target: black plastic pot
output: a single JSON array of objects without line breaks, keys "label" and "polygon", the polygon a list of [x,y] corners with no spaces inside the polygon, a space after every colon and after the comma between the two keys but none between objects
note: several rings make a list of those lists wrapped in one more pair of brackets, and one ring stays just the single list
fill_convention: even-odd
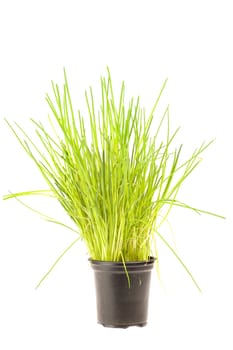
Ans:
[{"label": "black plastic pot", "polygon": [[114,262],[91,260],[90,258],[91,265],[94,271],[96,290],[97,314],[97,319],[100,324],[107,327],[126,328],[130,326],[144,326],[147,324],[148,306],[151,271],[153,267],[155,258],[151,257],[150,260],[141,262],[126,262],[125,264],[130,280],[130,287],[129,285],[126,272],[123,263],[119,262]]}]

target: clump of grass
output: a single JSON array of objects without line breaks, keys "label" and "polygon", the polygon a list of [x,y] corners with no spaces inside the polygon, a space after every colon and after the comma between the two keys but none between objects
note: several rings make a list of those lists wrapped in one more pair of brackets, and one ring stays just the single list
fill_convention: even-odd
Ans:
[{"label": "clump of grass", "polygon": [[[156,129],[152,123],[159,100],[166,85],[166,80],[148,117],[141,107],[139,98],[125,102],[125,86],[123,81],[118,101],[116,100],[109,70],[106,77],[101,77],[101,88],[102,98],[100,108],[96,110],[94,95],[92,89],[85,93],[88,117],[74,111],[66,75],[64,71],[64,85],[61,90],[56,84],[52,83],[53,97],[47,95],[46,99],[51,111],[51,117],[49,117],[50,128],[46,128],[41,122],[31,120],[35,127],[37,138],[37,142],[31,137],[17,124],[13,126],[8,123],[29,157],[34,161],[50,188],[45,191],[32,191],[9,194],[5,198],[39,194],[52,196],[57,199],[77,227],[80,237],[85,243],[91,259],[110,261],[132,261],[147,260],[151,254],[157,256],[156,241],[158,236],[175,255],[193,279],[193,277],[174,250],[159,232],[159,227],[169,214],[173,206],[191,209],[199,213],[208,212],[191,207],[177,200],[177,195],[182,185],[200,162],[200,155],[211,143],[204,143],[192,153],[187,160],[181,162],[182,144],[177,149],[172,146],[178,130],[170,131],[169,108],[168,106]],[[162,127],[166,130],[165,138],[161,139]]]}]

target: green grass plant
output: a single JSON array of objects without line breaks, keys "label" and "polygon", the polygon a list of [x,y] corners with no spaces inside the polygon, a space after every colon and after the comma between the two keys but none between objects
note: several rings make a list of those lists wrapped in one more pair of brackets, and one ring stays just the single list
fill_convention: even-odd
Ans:
[{"label": "green grass plant", "polygon": [[[182,159],[182,144],[178,147],[172,146],[179,129],[171,132],[168,106],[155,128],[155,112],[167,81],[165,81],[150,113],[146,115],[145,110],[141,107],[139,98],[132,98],[125,103],[125,83],[121,85],[119,98],[116,98],[109,69],[106,77],[101,77],[101,100],[100,107],[96,109],[94,94],[91,88],[85,95],[87,110],[87,115],[83,116],[80,111],[75,113],[66,74],[64,70],[64,84],[61,88],[52,82],[53,97],[45,96],[51,112],[47,126],[38,121],[32,119],[37,139],[24,131],[20,125],[7,122],[27,154],[37,166],[47,183],[49,189],[8,194],[5,199],[31,195],[42,195],[55,197],[75,224],[80,238],[85,242],[89,255],[92,259],[108,261],[145,261],[152,255],[158,257],[156,241],[161,239],[181,263],[194,281],[193,277],[173,248],[160,232],[160,226],[167,219],[172,207],[177,206],[201,213],[216,215],[190,206],[178,200],[177,196],[181,186],[201,161],[201,155],[212,142],[201,144],[186,160]],[[65,252],[78,240],[77,238],[65,251]],[[64,256],[63,252],[54,265]]]}]

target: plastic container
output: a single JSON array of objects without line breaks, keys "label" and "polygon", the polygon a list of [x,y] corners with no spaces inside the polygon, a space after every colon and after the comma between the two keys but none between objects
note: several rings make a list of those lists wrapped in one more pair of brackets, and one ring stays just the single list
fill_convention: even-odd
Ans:
[{"label": "plastic container", "polygon": [[130,287],[129,285],[127,275],[124,266],[122,262],[117,262],[99,261],[90,259],[91,265],[94,271],[96,291],[97,313],[97,322],[107,327],[125,328],[132,326],[145,326],[147,323],[148,307],[151,272],[155,260],[152,256],[148,261],[126,262],[125,264],[130,281]]}]

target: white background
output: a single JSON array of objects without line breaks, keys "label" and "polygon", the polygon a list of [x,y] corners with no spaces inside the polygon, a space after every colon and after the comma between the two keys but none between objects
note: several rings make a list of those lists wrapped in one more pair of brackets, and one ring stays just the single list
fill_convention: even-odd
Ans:
[{"label": "white background", "polygon": [[[36,283],[66,246],[76,237],[73,233],[44,221],[15,201],[1,201],[0,243],[0,347],[5,350],[12,349],[79,349],[83,348],[112,349],[208,349],[212,348],[228,350],[233,348],[232,257],[232,170],[233,64],[232,35],[233,31],[231,1],[183,1],[179,0],[139,1],[93,1],[89,0],[81,1],[9,1],[0,2],[0,47],[1,193],[46,188],[34,165],[19,146],[3,119],[18,121],[26,130],[30,130],[29,117],[45,121],[48,111],[44,98],[45,92],[51,92],[50,80],[62,82],[62,68],[66,67],[72,92],[77,98],[77,108],[84,105],[84,89],[91,85],[98,89],[99,77],[109,65],[116,88],[124,78],[129,96],[138,94],[149,111],[165,77],[169,78],[167,89],[161,101],[161,109],[170,103],[172,126],[182,126],[179,140],[185,144],[187,152],[206,140],[217,139],[204,155],[202,164],[186,183],[180,198],[192,205],[225,215],[227,220],[198,215],[182,210],[174,210],[170,218],[178,250],[204,290],[201,296],[180,266],[161,244],[161,262],[162,284],[158,282],[155,271],[152,280],[149,325],[143,329],[135,328],[124,330],[106,329],[96,324],[93,278],[88,262],[85,246],[78,244],[70,250],[38,291],[34,290]],[[42,200],[31,198],[28,203],[62,220],[66,218],[59,206],[48,204]],[[169,235],[169,228],[165,224],[163,233]]]}]

